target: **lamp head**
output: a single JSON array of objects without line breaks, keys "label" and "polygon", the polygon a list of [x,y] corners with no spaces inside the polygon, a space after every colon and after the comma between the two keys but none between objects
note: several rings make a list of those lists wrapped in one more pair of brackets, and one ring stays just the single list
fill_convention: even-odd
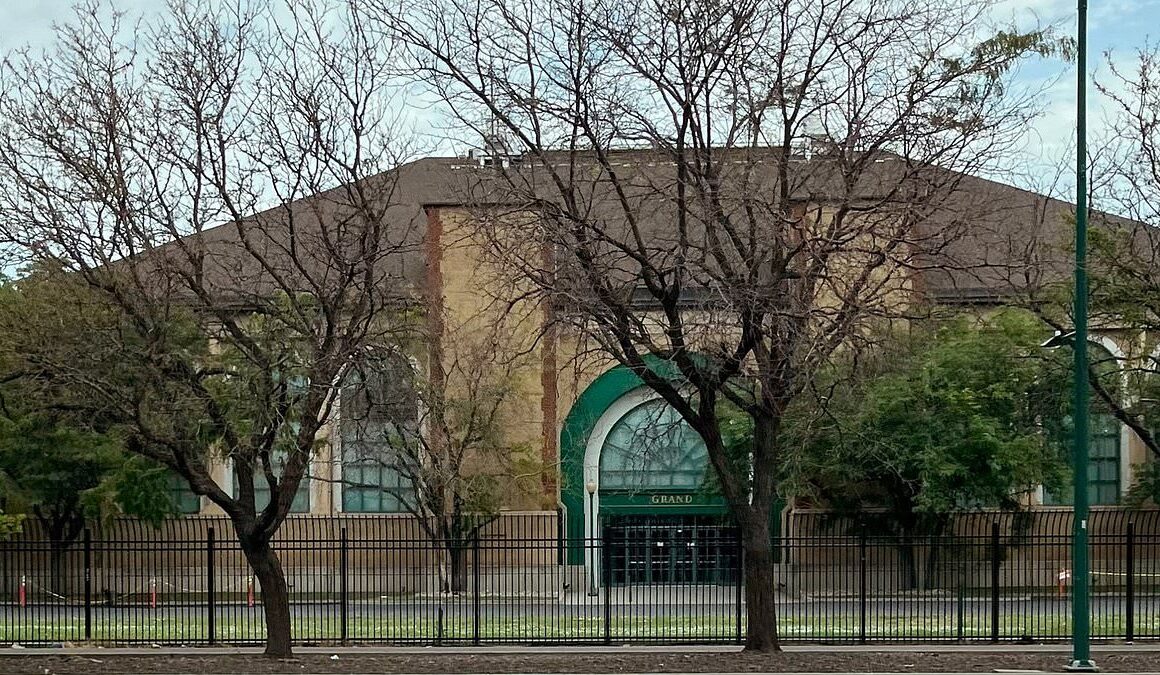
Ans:
[{"label": "lamp head", "polygon": [[586,489],[589,495],[594,494],[597,488],[596,481],[588,481],[586,485]]},{"label": "lamp head", "polygon": [[1071,344],[1074,340],[1075,336],[1075,330],[1070,331],[1056,331],[1054,335],[1040,345],[1043,348],[1052,349]]}]

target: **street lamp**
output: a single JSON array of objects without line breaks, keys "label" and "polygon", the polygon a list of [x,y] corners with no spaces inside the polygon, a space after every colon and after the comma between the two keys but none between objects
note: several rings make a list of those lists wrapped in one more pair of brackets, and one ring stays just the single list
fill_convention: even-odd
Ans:
[{"label": "street lamp", "polygon": [[1042,348],[1052,349],[1070,344],[1074,341],[1075,335],[1075,331],[1056,331],[1053,336],[1041,344]]},{"label": "street lamp", "polygon": [[[1070,671],[1093,672],[1099,671],[1090,657],[1089,568],[1087,526],[1089,502],[1087,479],[1089,456],[1088,419],[1088,382],[1086,324],[1086,296],[1082,304],[1084,312],[1080,312],[1081,303],[1077,292],[1076,331],[1058,331],[1040,346],[1051,349],[1069,345],[1073,347],[1075,359],[1075,380],[1073,422],[1073,447],[1074,533],[1072,555],[1073,658],[1064,669]],[[1082,279],[1077,285],[1086,287],[1086,279]],[[1076,340],[1082,331],[1084,340]],[[1077,277],[1082,273],[1077,266]]]},{"label": "street lamp", "polygon": [[1087,525],[1089,509],[1088,480],[1089,444],[1088,431],[1089,409],[1087,341],[1088,285],[1086,270],[1087,222],[1086,97],[1087,0],[1077,0],[1077,136],[1074,324],[1073,352],[1074,356],[1073,467],[1074,503],[1072,558],[1072,623],[1073,629],[1072,658],[1066,669],[1070,671],[1093,672],[1099,670],[1090,656],[1090,635],[1088,533]]},{"label": "street lamp", "polygon": [[589,585],[588,596],[597,596],[598,592],[596,586],[595,569],[597,552],[595,543],[596,539],[597,525],[595,517],[595,511],[594,502],[597,485],[594,481],[588,481],[586,485],[586,489],[589,499],[589,519],[591,538],[589,545]]}]

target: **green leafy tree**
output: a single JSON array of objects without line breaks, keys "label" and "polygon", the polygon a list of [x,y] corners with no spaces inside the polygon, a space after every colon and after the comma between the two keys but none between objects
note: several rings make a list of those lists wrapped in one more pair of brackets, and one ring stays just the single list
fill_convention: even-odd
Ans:
[{"label": "green leafy tree", "polygon": [[[958,318],[931,329],[920,329],[894,339],[892,348],[857,366],[857,376],[832,387],[828,418],[814,421],[809,429],[796,429],[806,449],[789,471],[798,488],[848,516],[855,514],[863,527],[898,538],[912,588],[919,585],[915,547],[944,533],[952,512],[981,508],[1019,509],[1036,484],[1058,489],[1068,472],[1053,434],[1045,433],[1044,420],[1059,418],[1068,392],[1065,360],[1039,349],[1044,330],[1032,316],[1007,310],[985,319]],[[933,553],[927,558],[927,581],[936,559]]]},{"label": "green leafy tree", "polygon": [[23,518],[21,514],[7,514],[0,510],[0,538],[8,537],[19,531]]},{"label": "green leafy tree", "polygon": [[128,452],[128,429],[116,415],[59,378],[49,377],[45,365],[58,359],[80,369],[100,351],[100,339],[90,330],[100,311],[83,320],[70,313],[76,306],[67,301],[74,287],[49,266],[32,269],[23,281],[0,284],[0,427],[0,499],[9,511],[32,517],[42,527],[51,547],[52,588],[62,592],[64,552],[75,543],[85,527],[125,514],[156,522],[176,512],[168,488],[168,474],[161,465]]},{"label": "green leafy tree", "polygon": [[0,496],[6,504],[32,516],[44,529],[50,544],[51,583],[54,592],[65,593],[64,553],[76,542],[86,526],[121,514],[132,515],[155,522],[175,512],[167,488],[167,474],[162,467],[127,453],[123,443],[114,435],[78,428],[50,414],[32,413],[15,418],[0,418]]}]

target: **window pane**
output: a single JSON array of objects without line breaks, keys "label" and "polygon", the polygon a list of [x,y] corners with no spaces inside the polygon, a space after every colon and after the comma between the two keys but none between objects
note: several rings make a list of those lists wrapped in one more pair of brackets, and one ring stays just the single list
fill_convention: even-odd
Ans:
[{"label": "window pane", "polygon": [[616,422],[608,434],[601,455],[601,487],[613,489],[646,489],[653,488],[696,489],[701,486],[707,467],[707,453],[703,440],[667,403],[658,399],[637,406]]},{"label": "window pane", "polygon": [[[1113,416],[1106,414],[1092,414],[1090,421],[1088,481],[1089,502],[1094,505],[1110,505],[1119,503],[1120,495],[1119,474],[1121,453],[1119,423]],[[1044,492],[1044,503],[1051,505],[1067,505],[1072,503],[1071,489],[1067,488],[1062,495],[1054,495],[1048,492]],[[1072,463],[1070,436],[1065,441],[1068,464]]]},{"label": "window pane", "polygon": [[343,494],[343,510],[349,512],[406,512],[406,504],[413,492],[413,486],[392,467],[364,461],[344,463]]},{"label": "window pane", "polygon": [[201,498],[195,494],[186,479],[174,472],[170,472],[168,478],[168,490],[171,501],[176,511],[181,514],[195,514],[200,512],[201,506]]},{"label": "window pane", "polygon": [[[291,505],[290,512],[295,513],[306,513],[310,511],[310,491],[311,479],[308,472],[300,482]],[[270,503],[270,490],[265,478],[260,471],[256,469],[254,475],[254,493],[255,509],[260,512]],[[282,457],[276,457],[274,461],[276,475],[280,474],[283,461]],[[234,498],[239,495],[239,480],[235,470],[234,479]]]},{"label": "window pane", "polygon": [[410,456],[418,426],[418,407],[411,365],[404,357],[391,355],[351,371],[342,389],[339,409],[342,464],[342,507],[344,512],[376,512],[385,513],[404,512],[414,493],[413,483],[399,470],[406,463],[399,460]]}]

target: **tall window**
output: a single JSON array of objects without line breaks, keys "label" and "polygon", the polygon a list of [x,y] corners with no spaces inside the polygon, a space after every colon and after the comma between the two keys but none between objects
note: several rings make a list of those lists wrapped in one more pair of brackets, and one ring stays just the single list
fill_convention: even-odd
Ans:
[{"label": "tall window", "polygon": [[[1121,496],[1120,471],[1122,450],[1121,445],[1120,422],[1112,415],[1100,407],[1099,401],[1094,400],[1089,417],[1089,456],[1087,486],[1090,503],[1094,505],[1113,505],[1119,503]],[[1104,385],[1118,394],[1119,387],[1114,380],[1119,377],[1119,371],[1115,358],[1102,346],[1089,343],[1089,361]],[[1069,414],[1058,428],[1059,444],[1069,465],[1072,463],[1072,419]],[[1073,502],[1071,489],[1066,489],[1059,495],[1044,492],[1044,503],[1054,505],[1069,505]]]},{"label": "tall window", "polygon": [[1092,415],[1088,485],[1091,504],[1118,504],[1121,496],[1120,473],[1121,458],[1120,423],[1111,414]]},{"label": "tall window", "polygon": [[[1121,456],[1120,423],[1110,414],[1092,412],[1089,421],[1089,443],[1088,488],[1089,502],[1094,505],[1111,505],[1118,504],[1121,496],[1120,473]],[[1044,492],[1044,503],[1052,505],[1070,505],[1073,501],[1070,487],[1058,496],[1049,492]],[[1062,444],[1068,454],[1066,458],[1070,466],[1072,461],[1070,436]],[[1071,423],[1069,418],[1064,426],[1066,433],[1070,433]]]},{"label": "tall window", "polygon": [[657,489],[697,489],[703,484],[707,467],[707,451],[702,437],[691,428],[675,410],[661,399],[654,399],[632,409],[614,424],[605,440],[601,455],[600,484],[602,489],[625,489],[634,490]]},{"label": "tall window", "polygon": [[342,459],[342,508],[344,512],[404,512],[414,493],[414,486],[407,467],[415,465],[417,453],[418,407],[411,362],[399,355],[387,355],[350,372],[342,389],[339,412]]}]

